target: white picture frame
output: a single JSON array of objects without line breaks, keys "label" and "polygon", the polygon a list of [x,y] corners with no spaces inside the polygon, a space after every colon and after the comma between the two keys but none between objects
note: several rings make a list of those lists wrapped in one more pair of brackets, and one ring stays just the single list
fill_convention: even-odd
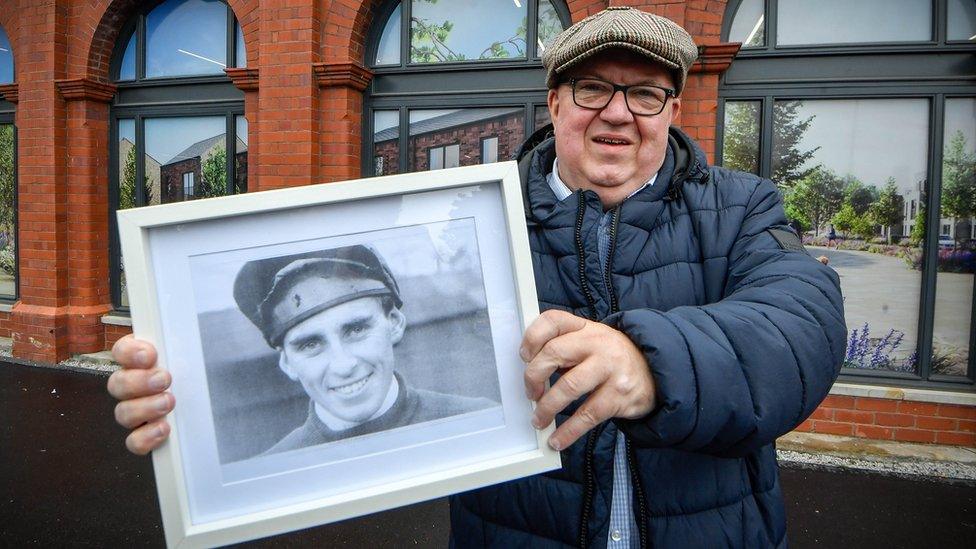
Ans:
[{"label": "white picture frame", "polygon": [[[559,468],[560,456],[546,444],[553,427],[535,431],[529,423],[535,405],[525,397],[518,348],[523,331],[539,313],[517,166],[514,161],[253,193],[117,211],[134,335],[156,345],[160,365],[172,372],[176,409],[167,417],[172,429],[167,441],[152,454],[166,540],[169,547],[199,547],[223,545],[338,521]],[[231,275],[244,263],[362,245],[396,256],[387,262],[393,275],[409,272],[411,284],[400,282],[407,319],[425,317],[426,340],[413,343],[415,352],[440,373],[421,377],[430,382],[456,379],[457,391],[489,391],[466,396],[496,403],[475,411],[310,446],[273,451],[281,442],[256,455],[255,440],[274,428],[258,427],[259,418],[276,428],[281,404],[254,404],[287,401],[285,391],[260,397],[268,384],[232,388],[226,378],[251,379],[252,375],[220,375],[264,354],[241,350],[263,345],[270,358],[278,357],[255,325],[245,329],[230,304]],[[459,350],[479,360],[450,360]],[[245,371],[273,375],[274,365]],[[314,397],[309,403],[308,422],[317,412]],[[491,378],[492,366],[496,384],[473,380]],[[477,371],[466,370],[473,361],[480,364]]]}]

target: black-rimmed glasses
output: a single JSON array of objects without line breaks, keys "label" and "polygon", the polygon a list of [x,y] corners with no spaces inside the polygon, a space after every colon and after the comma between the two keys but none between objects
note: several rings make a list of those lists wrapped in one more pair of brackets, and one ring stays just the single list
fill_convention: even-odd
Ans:
[{"label": "black-rimmed glasses", "polygon": [[674,89],[651,85],[635,85],[625,86],[594,78],[571,78],[568,83],[571,85],[575,104],[583,108],[597,110],[605,108],[609,103],[617,91],[623,92],[626,105],[632,114],[640,116],[652,116],[661,113],[670,97],[674,97],[676,93]]}]

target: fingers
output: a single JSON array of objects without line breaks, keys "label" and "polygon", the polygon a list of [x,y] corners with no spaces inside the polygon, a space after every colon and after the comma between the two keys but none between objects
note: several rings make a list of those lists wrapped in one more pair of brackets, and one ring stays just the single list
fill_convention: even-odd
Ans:
[{"label": "fingers", "polygon": [[163,417],[172,410],[176,400],[169,392],[156,395],[120,401],[115,408],[115,419],[122,426],[129,429],[133,429],[148,422],[152,422]]},{"label": "fingers", "polygon": [[158,394],[168,388],[171,382],[171,376],[168,371],[161,368],[143,369],[126,369],[122,368],[113,373],[108,379],[107,388],[110,394],[118,400],[125,400]]},{"label": "fingers", "polygon": [[555,415],[577,399],[592,391],[605,382],[607,377],[606,373],[600,371],[599,367],[590,361],[569,370],[561,376],[557,382],[538,400],[532,421],[533,426],[541,429],[553,421]]},{"label": "fingers", "polygon": [[575,413],[562,423],[550,437],[549,444],[552,448],[558,451],[568,447],[589,431],[601,423],[613,417],[613,411],[615,407],[611,391],[604,389],[598,389],[577,409]]},{"label": "fingers", "polygon": [[165,441],[170,432],[170,426],[163,420],[159,420],[142,426],[130,433],[125,442],[127,449],[131,452],[138,455],[144,455],[158,447]]},{"label": "fingers", "polygon": [[131,334],[119,339],[114,345],[112,351],[113,359],[119,363],[123,368],[138,369],[147,369],[151,368],[155,365],[157,358],[156,350],[151,343],[134,338]]},{"label": "fingers", "polygon": [[531,400],[538,400],[545,391],[545,384],[552,374],[559,369],[572,368],[581,362],[589,353],[586,339],[577,336],[582,331],[574,331],[549,340],[527,365],[524,374],[524,382],[527,396]]},{"label": "fingers", "polygon": [[523,361],[527,363],[533,360],[546,343],[555,338],[570,332],[581,330],[586,325],[587,320],[567,312],[555,310],[549,310],[544,312],[532,322],[525,332],[520,350],[520,355]]}]

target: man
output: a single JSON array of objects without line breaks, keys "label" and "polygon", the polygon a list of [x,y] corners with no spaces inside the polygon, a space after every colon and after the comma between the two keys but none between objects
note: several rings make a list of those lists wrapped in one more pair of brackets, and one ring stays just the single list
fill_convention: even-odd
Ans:
[{"label": "man", "polygon": [[[533,135],[519,156],[537,287],[544,312],[526,331],[522,345],[527,395],[538,403],[533,421],[537,427],[558,423],[549,445],[562,451],[562,470],[454,496],[451,501],[452,543],[456,546],[785,547],[785,519],[773,441],[803,421],[823,399],[838,372],[847,341],[837,275],[804,252],[787,223],[776,187],[768,180],[707,165],[705,155],[691,139],[671,125],[680,112],[682,88],[698,52],[690,36],[672,21],[628,8],[609,8],[572,26],[557,37],[544,54],[553,135]],[[160,443],[166,430],[155,416],[147,417],[148,432],[135,431],[129,447],[142,452]],[[129,342],[116,351],[125,360],[144,346]]]}]

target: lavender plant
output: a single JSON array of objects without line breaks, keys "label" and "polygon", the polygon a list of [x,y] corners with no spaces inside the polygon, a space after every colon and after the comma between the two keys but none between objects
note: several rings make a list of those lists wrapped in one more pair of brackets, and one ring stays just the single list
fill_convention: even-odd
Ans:
[{"label": "lavender plant", "polygon": [[914,371],[914,360],[899,361],[894,355],[902,343],[905,333],[892,328],[883,338],[871,338],[869,323],[865,323],[861,328],[854,328],[850,333],[844,367],[867,369],[885,369],[895,371]]}]

